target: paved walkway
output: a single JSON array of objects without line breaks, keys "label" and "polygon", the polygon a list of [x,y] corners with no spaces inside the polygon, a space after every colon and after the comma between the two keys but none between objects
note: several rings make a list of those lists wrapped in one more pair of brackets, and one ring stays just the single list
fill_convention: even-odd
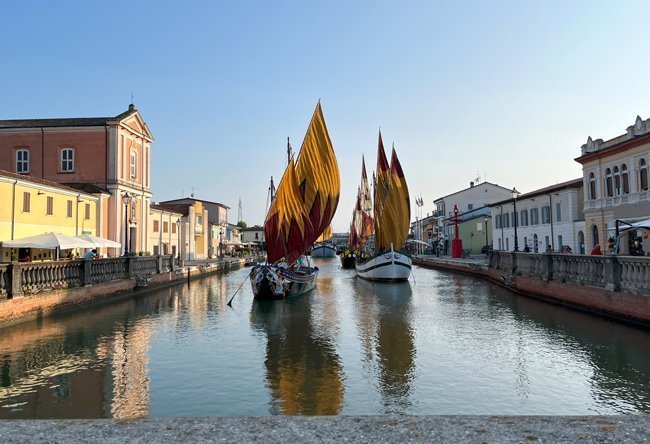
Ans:
[{"label": "paved walkway", "polygon": [[39,443],[88,442],[114,443],[215,442],[238,443],[260,442],[303,443],[321,442],[330,443],[429,443],[434,442],[457,443],[577,443],[650,443],[650,415],[631,415],[627,416],[593,416],[577,417],[555,416],[518,417],[490,416],[369,416],[295,417],[280,416],[262,417],[217,417],[133,420],[0,420],[0,441],[4,443]]}]

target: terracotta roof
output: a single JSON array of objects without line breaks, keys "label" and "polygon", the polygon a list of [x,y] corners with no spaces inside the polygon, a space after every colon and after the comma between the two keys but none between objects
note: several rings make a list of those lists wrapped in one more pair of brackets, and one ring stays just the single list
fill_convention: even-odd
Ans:
[{"label": "terracotta roof", "polygon": [[479,187],[486,184],[509,191],[511,189],[509,189],[487,181],[483,181],[485,182],[478,183],[474,185],[458,191],[449,194],[436,199],[432,202],[436,202],[446,198],[465,191],[475,188]]},{"label": "terracotta roof", "polygon": [[183,197],[185,198],[174,199],[161,202],[161,203],[165,204],[169,203],[171,204],[175,204],[181,201],[186,200],[198,201],[199,202],[213,204],[218,205],[224,208],[229,209],[231,208],[219,202],[210,201],[201,199],[199,199],[192,197]]},{"label": "terracotta roof", "polygon": [[34,119],[22,119],[0,120],[0,129],[5,128],[27,128],[50,127],[70,127],[103,126],[113,122],[121,120],[138,111],[131,103],[128,110],[116,116],[110,117],[73,118],[56,118]]},{"label": "terracotta roof", "polygon": [[24,181],[51,187],[58,188],[63,190],[75,192],[76,193],[83,192],[86,194],[91,194],[76,188],[71,187],[71,186],[52,181],[47,180],[38,178],[28,175],[23,174],[19,174],[12,172],[0,169],[0,176],[5,176]]},{"label": "terracotta roof", "polygon": [[151,204],[150,207],[151,208],[182,214],[184,216],[189,215],[189,208],[193,205],[189,204],[174,204],[160,203],[158,204]]},{"label": "terracotta roof", "polygon": [[[568,188],[579,188],[583,186],[583,178],[578,178],[536,190],[518,196],[517,200],[521,200],[538,196]],[[508,203],[514,200],[510,198],[505,200],[504,200],[487,205],[485,206],[491,207],[498,206],[502,204]]]},{"label": "terracotta roof", "polygon": [[112,194],[108,190],[100,187],[93,184],[87,183],[63,183],[63,185],[91,194],[96,194],[103,193]]}]

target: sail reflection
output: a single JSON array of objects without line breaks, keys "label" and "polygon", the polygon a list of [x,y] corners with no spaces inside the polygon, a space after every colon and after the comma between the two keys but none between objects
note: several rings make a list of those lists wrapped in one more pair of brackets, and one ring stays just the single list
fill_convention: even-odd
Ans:
[{"label": "sail reflection", "polygon": [[[381,413],[403,413],[412,403],[410,397],[412,389],[411,384],[415,376],[415,353],[414,336],[411,325],[411,302],[412,292],[410,284],[406,282],[391,284],[372,283],[358,278],[354,284],[356,292],[356,309],[363,347],[366,358],[373,357],[377,368],[384,409]],[[372,343],[374,352],[368,348]]]},{"label": "sail reflection", "polygon": [[267,383],[271,391],[272,399],[271,413],[290,415],[335,415],[340,413],[343,406],[344,390],[342,379],[342,367],[334,346],[329,338],[317,330],[313,318],[314,292],[282,301],[253,301],[250,317],[253,328],[264,333],[267,339],[266,356],[265,362]]}]

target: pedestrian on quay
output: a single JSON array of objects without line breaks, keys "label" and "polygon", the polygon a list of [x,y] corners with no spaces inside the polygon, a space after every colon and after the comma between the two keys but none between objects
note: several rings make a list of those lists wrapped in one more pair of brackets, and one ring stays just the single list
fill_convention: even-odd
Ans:
[{"label": "pedestrian on quay", "polygon": [[530,252],[530,248],[529,248],[528,244],[526,244],[523,251],[526,253],[529,253]]},{"label": "pedestrian on quay", "polygon": [[88,259],[87,260],[96,258],[97,256],[97,251],[96,249],[92,249],[84,254],[84,259]]},{"label": "pedestrian on quay", "polygon": [[591,255],[602,255],[602,252],[599,244],[596,244],[592,250],[591,251]]}]

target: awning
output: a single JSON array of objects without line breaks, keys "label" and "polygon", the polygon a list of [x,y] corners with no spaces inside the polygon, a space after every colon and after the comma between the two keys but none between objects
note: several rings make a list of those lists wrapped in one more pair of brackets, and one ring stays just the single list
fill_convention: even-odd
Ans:
[{"label": "awning", "polygon": [[48,249],[94,248],[93,244],[85,240],[72,236],[65,235],[58,233],[45,233],[24,238],[6,241],[2,241],[2,246],[8,248],[25,248]]},{"label": "awning", "polygon": [[[619,233],[625,232],[630,230],[641,229],[650,230],[650,219],[640,220],[642,221],[631,222],[619,220],[618,227]],[[616,230],[616,221],[609,221],[607,230],[615,232]]]},{"label": "awning", "polygon": [[98,247],[119,248],[123,247],[120,243],[107,239],[87,234],[83,234],[76,237],[85,241],[92,243],[94,248]]}]

